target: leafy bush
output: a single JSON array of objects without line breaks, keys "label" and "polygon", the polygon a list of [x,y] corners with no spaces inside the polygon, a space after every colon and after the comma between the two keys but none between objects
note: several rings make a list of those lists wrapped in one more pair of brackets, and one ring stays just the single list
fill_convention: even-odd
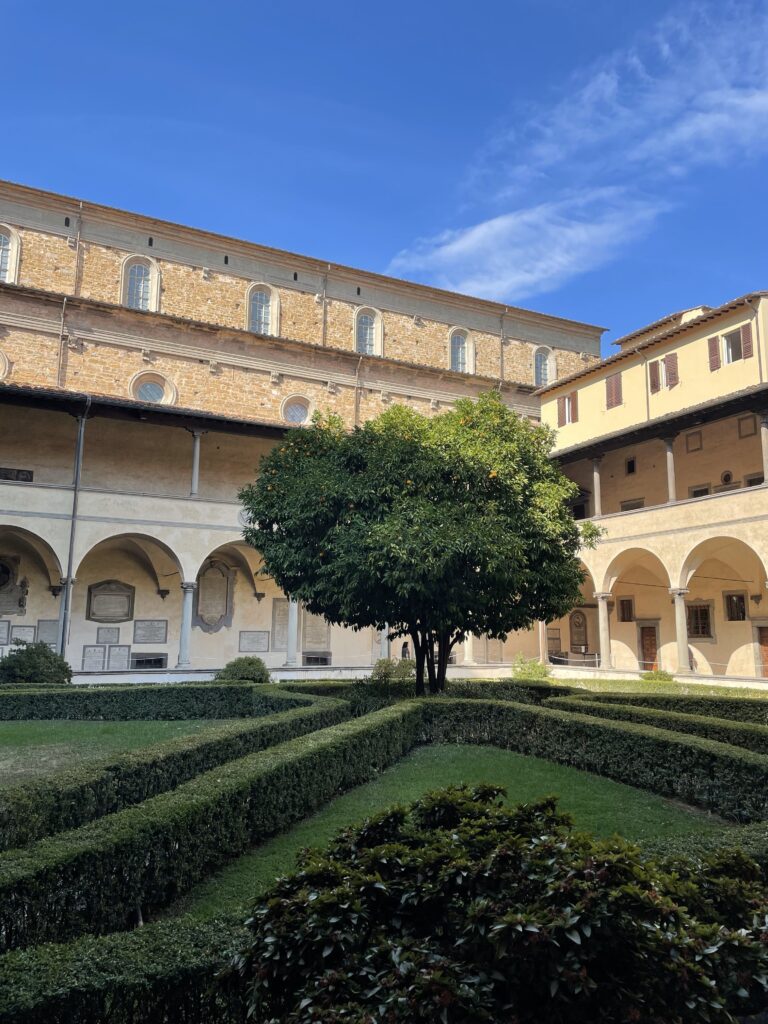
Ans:
[{"label": "leafy bush", "polygon": [[535,658],[526,658],[522,653],[518,653],[515,657],[512,664],[512,678],[516,680],[526,680],[531,681],[544,680],[551,677],[551,668],[549,664],[545,664]]},{"label": "leafy bush", "polygon": [[646,681],[667,682],[675,682],[673,674],[665,670],[656,668],[642,673],[641,675],[641,679]]},{"label": "leafy bush", "polygon": [[421,733],[421,706],[415,703],[385,709],[368,717],[346,722],[217,767],[170,791],[71,831],[46,838],[29,847],[0,854],[0,951],[46,941],[61,941],[89,931],[106,932],[128,927],[136,921],[139,907],[145,919],[231,858],[296,821],[345,790],[370,779],[378,771],[392,764],[415,745]]},{"label": "leafy bush", "polygon": [[497,787],[454,788],[432,793],[407,808],[395,808],[341,833],[325,852],[305,852],[298,873],[280,881],[247,922],[251,935],[245,949],[233,959],[232,970],[247,986],[249,1008],[254,1020],[298,1024],[385,1020],[391,1024],[474,1024],[501,1020],[527,1024],[591,1024],[595,1021],[730,1022],[734,1011],[749,1012],[764,1006],[768,971],[768,927],[753,923],[753,915],[765,906],[766,892],[756,865],[737,855],[666,871],[617,838],[605,843],[572,831],[568,818],[556,812],[554,799],[510,810],[501,805]]},{"label": "leafy bush", "polygon": [[765,698],[750,698],[734,695],[727,690],[721,695],[697,694],[673,694],[599,693],[581,691],[585,699],[599,702],[616,703],[700,715],[706,715],[759,724],[768,725],[768,691]]},{"label": "leafy bush", "polygon": [[262,659],[255,656],[241,656],[230,661],[215,674],[215,681],[222,682],[248,682],[254,684],[268,684],[271,680],[270,673]]},{"label": "leafy bush", "polygon": [[25,845],[46,835],[73,828],[165,792],[214,767],[256,751],[338,723],[350,715],[347,703],[331,699],[304,698],[309,707],[294,707],[275,715],[215,726],[202,735],[184,736],[126,753],[113,759],[76,766],[57,773],[52,777],[0,789],[0,850]]},{"label": "leafy bush", "polygon": [[415,661],[411,659],[402,659],[380,658],[375,663],[369,678],[371,683],[377,685],[385,685],[393,683],[413,682],[415,691],[416,665]]},{"label": "leafy bush", "polygon": [[0,690],[0,720],[65,719],[92,720],[147,720],[228,719],[242,717],[256,717],[293,707],[302,702],[285,693],[275,694],[272,688],[230,684],[204,684],[180,683],[153,685],[142,684],[108,687],[73,686],[59,689],[40,690],[30,689]]},{"label": "leafy bush", "polygon": [[14,645],[8,654],[0,660],[0,684],[20,686],[58,686],[71,684],[72,674],[70,666],[62,656],[52,651],[48,644],[41,642],[14,641]]}]

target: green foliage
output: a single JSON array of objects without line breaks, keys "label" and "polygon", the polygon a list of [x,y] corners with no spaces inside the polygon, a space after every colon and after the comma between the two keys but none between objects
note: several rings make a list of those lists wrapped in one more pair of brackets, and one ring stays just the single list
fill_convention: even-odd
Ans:
[{"label": "green foliage", "polygon": [[551,677],[551,667],[535,658],[526,658],[522,653],[518,653],[515,657],[512,664],[512,678],[516,680],[545,680]]},{"label": "green foliage", "polygon": [[145,919],[220,865],[267,836],[281,830],[338,794],[393,763],[416,743],[421,723],[420,704],[413,703],[385,709],[372,715],[322,730],[219,766],[167,792],[67,832],[45,838],[27,848],[0,853],[0,950],[74,937],[87,931],[106,932],[128,927],[136,921],[139,907]]},{"label": "green foliage", "polygon": [[0,659],[0,685],[25,686],[63,686],[71,683],[72,673],[70,666],[62,656],[52,651],[48,644],[41,642],[14,641],[14,645],[6,656]]},{"label": "green foliage", "polygon": [[274,693],[271,688],[224,684],[195,684],[175,683],[157,685],[135,684],[119,687],[70,687],[65,689],[0,691],[0,720],[69,719],[92,720],[174,720],[255,717],[296,706],[289,696]]},{"label": "green foliage", "polygon": [[263,660],[255,656],[241,656],[230,661],[220,670],[215,674],[215,681],[219,682],[228,681],[248,682],[252,684],[268,684],[271,680],[269,671]]},{"label": "green foliage", "polygon": [[584,700],[579,698],[557,698],[550,701],[547,706],[608,719],[643,723],[679,733],[686,733],[748,749],[761,754],[768,754],[768,726],[747,722],[738,722],[714,717],[632,706],[628,704],[619,704]]},{"label": "green foliage", "polygon": [[723,817],[738,821],[750,821],[768,817],[768,756],[699,737],[671,732],[643,724],[609,721],[546,707],[534,707],[510,702],[464,701],[447,698],[424,705],[426,733],[433,742],[458,742],[487,743],[559,762],[715,811]]},{"label": "green foliage", "polygon": [[416,672],[415,660],[410,659],[399,659],[381,658],[376,661],[371,672],[370,681],[372,685],[386,685],[394,683],[409,682],[413,681],[415,684]]},{"label": "green foliage", "polygon": [[314,706],[293,708],[278,714],[234,724],[228,723],[211,729],[202,735],[185,736],[144,747],[98,763],[92,763],[61,771],[52,777],[0,790],[0,850],[26,845],[44,836],[71,829],[168,791],[206,771],[251,753],[342,721],[350,714],[346,705],[338,700],[314,700]]},{"label": "green foliage", "polygon": [[590,523],[579,529],[567,507],[576,490],[550,458],[553,433],[511,412],[495,391],[474,401],[463,399],[450,411],[430,419],[400,405],[348,433],[336,418],[321,419],[273,448],[262,462],[258,481],[239,492],[250,524],[244,536],[262,554],[267,571],[286,592],[332,622],[359,628],[387,628],[391,636],[410,635],[414,646],[420,693],[425,660],[432,690],[443,690],[450,649],[470,633],[497,637],[567,613],[578,599],[583,576],[578,557],[580,547],[595,537]]},{"label": "green foliage", "polygon": [[711,716],[745,722],[768,725],[768,697],[760,698],[748,698],[735,695],[729,690],[723,690],[721,694],[715,695],[694,693],[690,694],[653,694],[584,692],[585,699],[602,703],[615,703],[697,715]]},{"label": "green foliage", "polygon": [[767,902],[758,867],[741,856],[721,857],[669,871],[643,859],[637,849],[617,839],[603,843],[571,830],[570,819],[556,812],[554,798],[511,810],[501,805],[497,786],[436,791],[406,808],[396,807],[340,834],[326,851],[305,853],[298,872],[280,881],[247,921],[252,936],[231,967],[247,986],[250,1013],[256,1020],[292,1024],[375,1021],[463,1024],[508,1020],[524,1024],[591,1024],[595,1021],[729,1022],[733,1011],[745,1012],[764,1006],[768,969],[768,929],[752,918]]},{"label": "green foliage", "polygon": [[641,674],[641,679],[645,681],[668,682],[674,682],[674,675],[668,671],[657,668]]}]

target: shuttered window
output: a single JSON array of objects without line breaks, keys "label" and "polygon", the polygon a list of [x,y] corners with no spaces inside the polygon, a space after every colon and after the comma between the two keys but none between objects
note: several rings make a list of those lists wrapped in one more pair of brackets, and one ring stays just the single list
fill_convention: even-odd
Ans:
[{"label": "shuttered window", "polygon": [[668,388],[673,388],[679,384],[678,363],[678,357],[677,353],[671,353],[664,358],[664,363],[666,374],[666,383]]},{"label": "shuttered window", "polygon": [[741,326],[741,335],[742,355],[744,359],[751,358],[753,354],[752,328],[750,322]]},{"label": "shuttered window", "polygon": [[661,385],[660,378],[660,363],[657,359],[649,363],[649,376],[650,392],[653,394],[657,393],[660,389]]},{"label": "shuttered window", "polygon": [[716,336],[708,338],[709,369],[713,372],[719,369],[721,364],[720,357],[720,352],[719,337]]},{"label": "shuttered window", "polygon": [[622,404],[622,387],[621,372],[606,378],[606,407],[610,409]]},{"label": "shuttered window", "polygon": [[561,427],[567,424],[578,422],[578,403],[577,392],[573,392],[568,395],[557,398],[558,422],[558,426]]}]

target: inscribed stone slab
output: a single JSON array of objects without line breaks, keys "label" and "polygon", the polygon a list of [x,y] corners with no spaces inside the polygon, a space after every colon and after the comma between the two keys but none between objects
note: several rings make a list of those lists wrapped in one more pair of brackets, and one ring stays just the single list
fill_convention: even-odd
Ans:
[{"label": "inscribed stone slab", "polygon": [[102,644],[119,644],[120,638],[120,627],[109,627],[105,626],[97,628],[97,643]]},{"label": "inscribed stone slab", "polygon": [[33,643],[36,637],[36,627],[27,625],[14,625],[11,629],[11,641],[18,640]]},{"label": "inscribed stone slab", "polygon": [[107,669],[111,670],[126,670],[130,668],[130,645],[110,645],[108,651]]},{"label": "inscribed stone slab", "polygon": [[136,620],[134,623],[134,636],[133,640],[134,644],[155,644],[159,643],[164,644],[167,642],[167,634],[168,620],[153,619],[151,620]]},{"label": "inscribed stone slab", "polygon": [[261,653],[269,651],[269,631],[240,631],[239,636],[239,651],[245,653]]},{"label": "inscribed stone slab", "polygon": [[106,648],[104,645],[86,645],[83,647],[82,664],[82,671],[104,671]]}]

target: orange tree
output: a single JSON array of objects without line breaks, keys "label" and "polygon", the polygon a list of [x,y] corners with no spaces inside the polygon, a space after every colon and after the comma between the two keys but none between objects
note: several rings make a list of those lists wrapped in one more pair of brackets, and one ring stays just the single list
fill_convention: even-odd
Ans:
[{"label": "orange tree", "polygon": [[262,554],[265,570],[289,596],[336,624],[389,630],[390,638],[410,636],[417,666],[417,692],[442,692],[451,649],[471,634],[503,639],[507,634],[566,614],[580,600],[579,546],[591,542],[595,531],[588,523],[579,530],[568,507],[577,490],[551,459],[552,432],[509,411],[495,391],[476,400],[460,400],[452,411],[430,418],[398,405],[361,427],[346,432],[338,417],[317,417],[309,428],[294,431],[263,459],[257,480],[239,492],[248,522],[244,538]]}]

